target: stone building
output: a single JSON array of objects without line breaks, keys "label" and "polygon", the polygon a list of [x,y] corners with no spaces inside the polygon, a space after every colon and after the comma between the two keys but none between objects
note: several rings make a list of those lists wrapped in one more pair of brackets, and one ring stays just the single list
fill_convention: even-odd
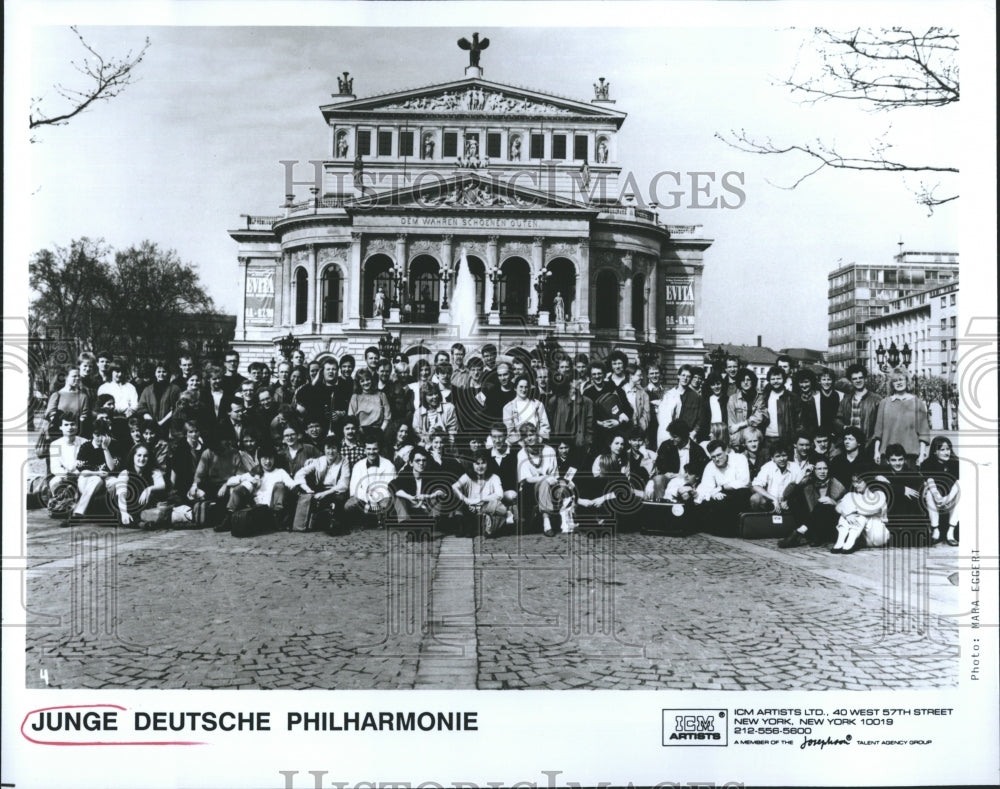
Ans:
[{"label": "stone building", "polygon": [[[593,99],[578,100],[485,80],[477,51],[461,80],[358,99],[349,73],[338,78],[339,92],[319,110],[326,125],[329,157],[322,162],[289,164],[284,213],[272,216],[245,216],[245,226],[228,231],[238,245],[239,285],[244,295],[237,317],[235,345],[246,359],[273,359],[277,341],[291,332],[308,355],[358,353],[390,331],[413,356],[463,341],[472,353],[489,341],[505,352],[534,349],[541,340],[551,349],[602,357],[616,346],[656,353],[664,364],[699,363],[704,352],[700,321],[703,256],[712,241],[701,236],[699,226],[671,226],[661,222],[656,205],[640,208],[622,171],[627,152],[620,150],[618,134],[627,115],[615,108],[608,82],[595,83]],[[297,201],[294,187],[308,178],[310,198]]]}]

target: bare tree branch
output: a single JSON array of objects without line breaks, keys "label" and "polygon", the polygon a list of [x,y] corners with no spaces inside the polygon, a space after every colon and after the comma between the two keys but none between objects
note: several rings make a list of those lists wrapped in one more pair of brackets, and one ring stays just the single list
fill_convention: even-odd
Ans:
[{"label": "bare tree branch", "polygon": [[[818,27],[799,50],[819,53],[820,61],[819,72],[801,78],[796,72],[802,67],[797,61],[789,78],[778,82],[807,103],[831,100],[857,102],[873,112],[948,106],[959,99],[958,34],[935,26],[922,33],[896,27],[872,31],[859,29],[844,34]],[[941,164],[900,161],[888,155],[892,145],[887,140],[889,129],[873,142],[869,154],[861,155],[840,152],[836,145],[817,139],[810,143],[779,144],[768,138],[755,138],[743,129],[725,135],[717,133],[716,138],[743,152],[765,155],[800,154],[810,157],[818,165],[785,188],[794,189],[806,179],[826,168],[887,173],[958,173],[958,168]],[[922,184],[915,193],[917,201],[930,209],[956,199],[957,195],[938,197],[934,194],[939,184],[928,189]]]},{"label": "bare tree branch", "polygon": [[71,88],[60,84],[54,86],[56,93],[70,105],[53,116],[41,111],[42,98],[33,98],[29,119],[29,130],[46,125],[53,126],[65,125],[70,120],[86,110],[96,102],[109,100],[121,94],[134,80],[134,70],[143,59],[150,45],[148,36],[141,50],[135,55],[131,50],[122,58],[105,58],[87,43],[76,27],[72,26],[72,30],[88,53],[81,62],[72,61],[73,67],[88,80],[84,89]]}]

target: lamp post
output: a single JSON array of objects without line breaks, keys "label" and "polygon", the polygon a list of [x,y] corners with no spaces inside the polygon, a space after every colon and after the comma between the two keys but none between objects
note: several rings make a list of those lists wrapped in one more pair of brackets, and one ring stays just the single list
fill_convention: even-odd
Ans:
[{"label": "lamp post", "polygon": [[400,290],[402,281],[402,271],[400,265],[395,265],[391,270],[391,279],[393,287],[393,294],[390,307],[399,309],[401,306]]},{"label": "lamp post", "polygon": [[886,350],[883,345],[881,340],[876,350],[876,357],[878,366],[880,370],[884,369],[885,360],[886,354]]},{"label": "lamp post", "polygon": [[289,334],[277,341],[278,350],[284,360],[289,361],[292,353],[300,348],[300,341],[290,331]]},{"label": "lamp post", "polygon": [[657,347],[647,340],[638,350],[640,366],[645,370],[651,365],[659,363],[659,351]]},{"label": "lamp post", "polygon": [[912,350],[906,342],[905,342],[901,352],[902,356],[902,362],[904,366],[908,368],[911,362],[912,358]]},{"label": "lamp post", "polygon": [[890,367],[893,368],[899,366],[900,356],[899,350],[894,341],[890,345],[887,356]]},{"label": "lamp post", "polygon": [[379,338],[378,342],[378,346],[380,354],[380,358],[390,359],[394,359],[396,355],[400,352],[401,343],[401,339],[399,335],[394,335],[387,331],[386,334]]},{"label": "lamp post", "polygon": [[546,281],[551,277],[552,273],[549,269],[546,268],[539,272],[535,280],[534,285],[537,295],[538,312],[541,312],[543,295]]}]

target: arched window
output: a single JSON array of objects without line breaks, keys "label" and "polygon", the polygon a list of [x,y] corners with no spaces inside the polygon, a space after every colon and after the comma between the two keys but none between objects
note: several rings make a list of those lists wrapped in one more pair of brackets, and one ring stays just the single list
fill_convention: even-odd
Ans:
[{"label": "arched window", "polygon": [[294,296],[295,312],[295,318],[294,323],[298,325],[306,323],[308,316],[308,301],[309,297],[308,278],[307,272],[304,268],[300,267],[295,272],[294,284],[295,290]]},{"label": "arched window", "polygon": [[365,262],[362,297],[362,309],[364,317],[374,317],[375,296],[381,287],[385,297],[385,309],[387,313],[393,294],[392,271],[393,261],[387,256],[382,254],[374,255]]},{"label": "arched window", "polygon": [[322,296],[322,323],[340,323],[343,319],[343,281],[338,266],[332,265],[325,270],[323,277]]},{"label": "arched window", "polygon": [[572,262],[566,258],[557,258],[549,262],[546,268],[549,274],[545,281],[540,310],[549,312],[554,320],[554,301],[557,293],[562,296],[565,319],[570,320],[575,315],[574,306],[576,287],[576,271]]},{"label": "arched window", "polygon": [[594,323],[596,329],[619,329],[619,289],[618,278],[612,271],[605,269],[598,273],[595,283],[594,294]]},{"label": "arched window", "polygon": [[421,323],[437,323],[439,319],[441,290],[439,261],[428,255],[421,255],[413,260],[410,265],[410,290],[411,321]]},{"label": "arched window", "polygon": [[508,316],[521,318],[527,316],[530,290],[530,267],[527,261],[519,257],[513,257],[504,261],[501,267],[501,277],[499,283],[499,293],[498,300],[501,316]]},{"label": "arched window", "polygon": [[645,290],[645,278],[642,274],[633,275],[632,286],[631,322],[635,332],[645,332],[646,297]]}]

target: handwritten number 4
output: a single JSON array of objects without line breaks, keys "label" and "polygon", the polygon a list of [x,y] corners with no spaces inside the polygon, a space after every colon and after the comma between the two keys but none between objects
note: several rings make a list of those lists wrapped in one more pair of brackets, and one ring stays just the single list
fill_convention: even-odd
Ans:
[{"label": "handwritten number 4", "polygon": [[48,670],[44,668],[40,669],[40,677],[44,682],[47,687],[49,684]]}]

